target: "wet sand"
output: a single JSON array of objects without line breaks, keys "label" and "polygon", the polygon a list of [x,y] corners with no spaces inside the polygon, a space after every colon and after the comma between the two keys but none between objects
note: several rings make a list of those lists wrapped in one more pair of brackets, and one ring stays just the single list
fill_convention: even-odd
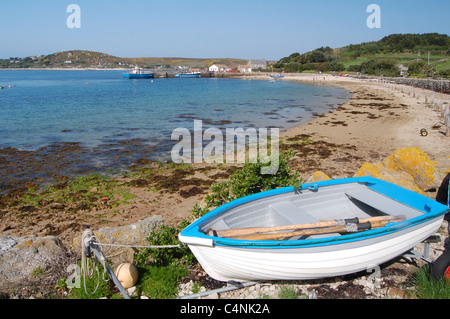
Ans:
[{"label": "wet sand", "polygon": [[[281,149],[292,149],[296,154],[292,161],[292,166],[299,171],[302,178],[306,180],[316,171],[320,170],[332,178],[352,177],[365,162],[375,163],[381,161],[397,149],[405,147],[419,147],[433,159],[445,158],[449,157],[450,137],[445,137],[445,127],[441,126],[434,129],[429,129],[440,120],[440,114],[425,104],[423,93],[418,99],[392,87],[388,87],[381,83],[335,76],[306,74],[286,77],[282,80],[299,81],[321,85],[337,85],[353,92],[353,96],[351,100],[330,113],[319,115],[307,124],[289,129],[281,134],[282,140]],[[233,165],[218,165],[200,164],[186,165],[177,168],[169,165],[142,161],[131,166],[133,174],[123,177],[121,173],[113,177],[119,187],[126,189],[127,194],[132,194],[126,201],[114,201],[95,187],[88,191],[69,193],[78,199],[89,193],[92,206],[88,207],[76,203],[60,205],[54,201],[42,200],[32,204],[25,204],[19,200],[25,193],[18,193],[2,198],[0,205],[0,236],[59,236],[67,247],[71,246],[72,240],[75,236],[79,236],[87,225],[94,229],[127,225],[153,215],[161,215],[168,224],[175,226],[182,220],[190,218],[195,204],[199,204],[213,182],[226,179],[237,167]],[[429,135],[425,137],[420,135],[420,128],[428,128]],[[257,79],[269,80],[269,75],[251,77]],[[450,100],[448,96],[436,94],[442,100]],[[49,166],[54,164],[50,156],[46,161]],[[61,185],[63,189],[65,179]]]}]

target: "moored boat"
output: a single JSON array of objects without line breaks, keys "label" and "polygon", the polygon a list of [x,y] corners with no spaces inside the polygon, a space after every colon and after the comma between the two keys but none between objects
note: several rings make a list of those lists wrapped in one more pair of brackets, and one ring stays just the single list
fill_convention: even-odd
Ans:
[{"label": "moored boat", "polygon": [[188,72],[184,73],[179,73],[175,74],[175,77],[180,78],[199,78],[201,74],[200,72]]},{"label": "moored boat", "polygon": [[448,207],[426,197],[390,183],[370,177],[360,177],[305,184],[299,189],[289,187],[263,192],[235,200],[217,208],[185,228],[179,235],[180,241],[188,245],[206,272],[213,278],[220,281],[291,280],[313,279],[337,276],[363,271],[393,259],[410,250],[436,232],[441,224]]},{"label": "moored boat", "polygon": [[278,75],[270,75],[271,78],[284,78],[284,74],[283,76],[280,72]]},{"label": "moored boat", "polygon": [[155,72],[151,71],[145,70],[136,66],[134,69],[125,71],[125,72],[122,74],[124,78],[135,79],[141,79],[150,78],[154,78]]}]

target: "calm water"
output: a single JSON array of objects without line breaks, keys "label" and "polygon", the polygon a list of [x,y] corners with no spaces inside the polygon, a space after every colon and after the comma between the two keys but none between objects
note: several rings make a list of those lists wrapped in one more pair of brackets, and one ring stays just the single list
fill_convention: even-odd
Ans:
[{"label": "calm water", "polygon": [[136,80],[122,79],[120,71],[0,71],[0,85],[6,85],[0,92],[0,147],[13,147],[29,150],[33,150],[55,142],[81,142],[88,147],[92,147],[115,140],[142,138],[152,143],[170,138],[172,130],[178,127],[184,127],[193,130],[193,119],[204,120],[203,127],[274,127],[285,128],[307,122],[313,114],[326,112],[349,97],[349,92],[336,88],[305,85],[284,81],[273,83],[266,81],[204,78],[196,79],[170,79]]},{"label": "calm water", "polygon": [[285,81],[270,82],[257,80],[221,79],[208,78],[190,79],[157,79],[131,80],[122,78],[121,71],[76,71],[0,70],[0,85],[5,86],[0,92],[0,149],[13,148],[19,150],[42,152],[52,152],[48,148],[70,142],[79,145],[96,166],[107,166],[122,165],[120,158],[108,159],[108,148],[113,155],[115,150],[133,147],[127,156],[128,163],[141,157],[169,157],[171,147],[175,142],[170,143],[171,132],[180,126],[193,132],[194,119],[203,120],[203,129],[218,127],[222,129],[229,127],[277,127],[283,129],[308,122],[314,115],[327,112],[348,100],[352,94],[340,88],[307,85]]}]

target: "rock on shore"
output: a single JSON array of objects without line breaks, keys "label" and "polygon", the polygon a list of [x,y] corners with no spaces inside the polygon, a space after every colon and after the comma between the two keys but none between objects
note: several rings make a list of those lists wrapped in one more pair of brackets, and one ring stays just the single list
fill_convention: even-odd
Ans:
[{"label": "rock on shore", "polygon": [[2,237],[0,239],[0,292],[10,289],[12,287],[19,287],[28,282],[38,279],[46,273],[50,273],[58,270],[65,262],[69,258],[69,254],[67,250],[62,244],[59,238],[55,237],[42,237],[24,238]]},{"label": "rock on shore", "polygon": [[[0,237],[0,293],[8,294],[17,292],[23,287],[32,285],[36,286],[45,279],[46,275],[59,274],[52,281],[58,280],[58,276],[68,276],[66,269],[69,264],[75,262],[80,250],[80,236],[74,240],[75,254],[71,252],[64,246],[59,238],[51,236],[47,237],[42,237],[20,238],[8,236],[9,237]],[[146,239],[152,231],[157,229],[164,221],[161,216],[153,216],[128,226],[111,228],[107,227],[94,232],[95,235],[99,241],[110,244],[125,245],[146,245]],[[103,250],[106,256],[111,256],[108,260],[109,265],[116,265],[123,262],[132,262],[135,249],[126,247],[105,247]],[[73,261],[74,255],[77,255]]]}]

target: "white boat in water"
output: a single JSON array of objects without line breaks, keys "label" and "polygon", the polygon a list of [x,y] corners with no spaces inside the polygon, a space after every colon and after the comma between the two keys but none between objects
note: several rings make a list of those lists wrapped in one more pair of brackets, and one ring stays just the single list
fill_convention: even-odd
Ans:
[{"label": "white boat in water", "polygon": [[175,77],[178,78],[198,78],[202,75],[201,74],[200,72],[191,71],[193,72],[179,73],[175,74]]},{"label": "white boat in water", "polygon": [[337,276],[364,271],[393,259],[407,252],[436,232],[441,225],[444,215],[449,211],[448,207],[426,197],[390,183],[370,177],[360,177],[305,184],[299,189],[288,187],[260,193],[235,200],[215,209],[190,225],[179,234],[180,241],[188,245],[206,272],[213,278],[220,281],[296,280],[313,279]]},{"label": "white boat in water", "polygon": [[132,79],[143,79],[154,78],[155,72],[147,70],[142,69],[137,66],[135,66],[135,68],[131,70],[126,70],[128,71],[123,72],[122,76],[125,78]]}]

